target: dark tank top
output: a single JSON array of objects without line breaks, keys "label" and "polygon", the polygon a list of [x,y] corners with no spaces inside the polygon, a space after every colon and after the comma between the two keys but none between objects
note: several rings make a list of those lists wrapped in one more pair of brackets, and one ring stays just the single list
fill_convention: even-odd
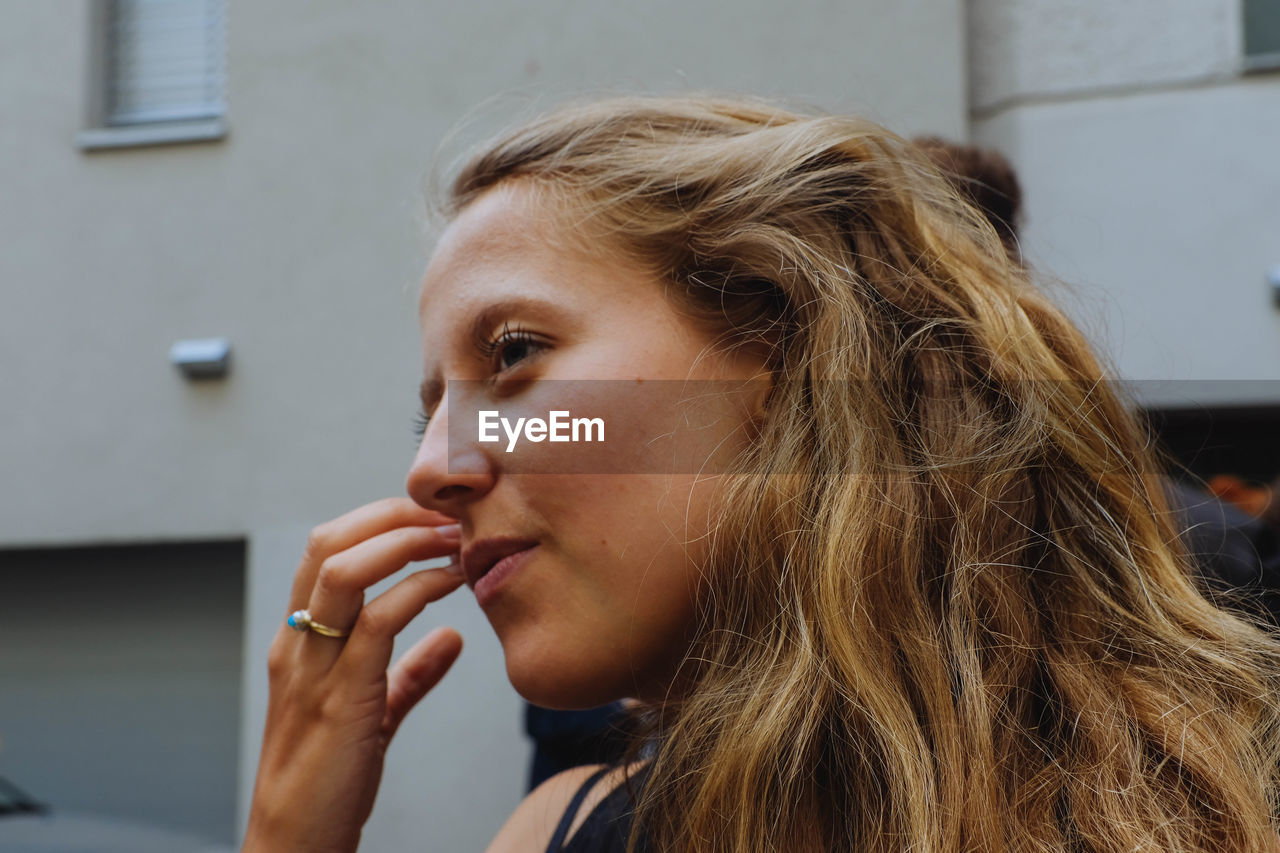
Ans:
[{"label": "dark tank top", "polygon": [[[624,853],[634,820],[635,806],[627,781],[620,783],[592,810],[567,844],[564,840],[583,800],[595,784],[614,767],[605,766],[589,777],[580,787],[566,809],[547,848],[547,853]],[[646,781],[651,764],[647,765],[631,777],[630,787],[639,792]],[[636,850],[643,853],[649,850],[643,834],[638,840]]]}]

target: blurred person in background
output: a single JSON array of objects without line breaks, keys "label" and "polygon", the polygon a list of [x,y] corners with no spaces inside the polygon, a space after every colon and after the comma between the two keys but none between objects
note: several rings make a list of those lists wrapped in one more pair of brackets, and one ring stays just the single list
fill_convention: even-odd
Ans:
[{"label": "blurred person in background", "polygon": [[[1185,545],[1195,557],[1203,579],[1222,601],[1256,612],[1260,603],[1271,622],[1280,625],[1280,525],[1266,520],[1269,505],[1272,517],[1280,521],[1280,508],[1274,507],[1267,487],[1250,488],[1236,478],[1220,477],[1210,481],[1207,489],[1168,477],[1164,484]],[[984,215],[996,231],[1013,261],[1024,263],[1019,236],[1023,215],[1023,192],[1014,167],[1002,153],[992,148],[954,142],[930,135],[913,140],[937,166],[952,185]]]}]

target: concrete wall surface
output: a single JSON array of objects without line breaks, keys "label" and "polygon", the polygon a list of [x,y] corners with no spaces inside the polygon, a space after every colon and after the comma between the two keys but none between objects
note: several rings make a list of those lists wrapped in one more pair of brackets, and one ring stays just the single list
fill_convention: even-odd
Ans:
[{"label": "concrete wall surface", "polygon": [[1031,261],[1061,282],[1054,289],[1124,377],[1144,381],[1136,391],[1142,401],[1167,406],[1280,403],[1280,305],[1267,277],[1280,263],[1280,210],[1274,202],[1280,176],[1274,142],[1280,135],[1280,74],[1242,75],[1239,4],[1213,1],[1161,4],[998,2],[973,0],[969,7],[973,141],[1002,150],[1014,163],[1024,190],[1024,248]]},{"label": "concrete wall surface", "polygon": [[1178,85],[1234,73],[1240,66],[1240,3],[1236,0],[1128,0],[1121,2],[1042,0],[967,0],[970,51],[969,99],[971,108],[980,112],[1028,98],[1075,95],[1101,90],[1158,85]]},{"label": "concrete wall surface", "polygon": [[[959,4],[916,0],[868,15],[855,4],[761,5],[727,17],[710,4],[635,7],[484,5],[381,3],[374,12],[339,2],[232,4],[229,27],[229,138],[219,143],[83,152],[74,146],[87,95],[87,5],[64,0],[7,9],[0,37],[4,100],[10,115],[0,137],[5,203],[0,209],[0,274],[7,306],[0,319],[7,418],[0,438],[25,450],[0,462],[4,481],[23,496],[0,519],[0,541],[29,542],[239,533],[252,524],[327,518],[359,500],[398,490],[412,451],[408,428],[417,376],[415,290],[428,246],[420,232],[421,184],[440,141],[485,101],[503,122],[576,91],[726,89],[794,97],[833,109],[870,112],[904,132],[965,133]],[[227,335],[233,346],[233,374],[226,382],[185,383],[165,357],[178,338]]]},{"label": "concrete wall surface", "polygon": [[[287,585],[310,527],[367,501],[400,493],[414,447],[410,431],[420,368],[415,313],[416,287],[430,244],[421,231],[421,186],[440,140],[467,118],[461,140],[580,90],[739,90],[868,114],[904,133],[966,134],[964,23],[960,0],[744,2],[581,3],[428,3],[406,0],[361,4],[325,0],[229,4],[227,138],[217,142],[87,152],[76,145],[93,92],[91,6],[83,0],[50,0],[0,9],[0,188],[0,447],[0,547],[235,538],[248,541],[240,799],[243,820],[265,706],[264,650],[284,615]],[[400,734],[366,838],[369,849],[480,850],[521,796],[527,757],[517,698],[505,679],[500,648],[473,602],[459,594],[433,608],[410,633],[447,620],[467,638],[463,659]],[[195,385],[183,379],[165,358],[175,339],[225,335],[233,346],[229,378]]]}]

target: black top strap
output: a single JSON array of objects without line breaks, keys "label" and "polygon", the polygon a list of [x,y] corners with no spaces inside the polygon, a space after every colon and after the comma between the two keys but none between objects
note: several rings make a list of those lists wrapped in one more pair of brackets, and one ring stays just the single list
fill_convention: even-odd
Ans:
[{"label": "black top strap", "polygon": [[580,786],[563,815],[547,849],[547,853],[554,853],[561,850],[574,817],[590,789],[612,768],[606,765],[593,774]]}]

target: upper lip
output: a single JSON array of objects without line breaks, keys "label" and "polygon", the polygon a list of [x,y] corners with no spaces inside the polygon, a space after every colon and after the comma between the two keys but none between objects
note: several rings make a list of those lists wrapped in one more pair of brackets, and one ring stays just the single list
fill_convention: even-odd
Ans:
[{"label": "upper lip", "polygon": [[465,576],[469,585],[474,587],[475,583],[499,561],[506,556],[525,550],[538,544],[536,540],[509,538],[480,539],[462,551],[462,563]]}]

